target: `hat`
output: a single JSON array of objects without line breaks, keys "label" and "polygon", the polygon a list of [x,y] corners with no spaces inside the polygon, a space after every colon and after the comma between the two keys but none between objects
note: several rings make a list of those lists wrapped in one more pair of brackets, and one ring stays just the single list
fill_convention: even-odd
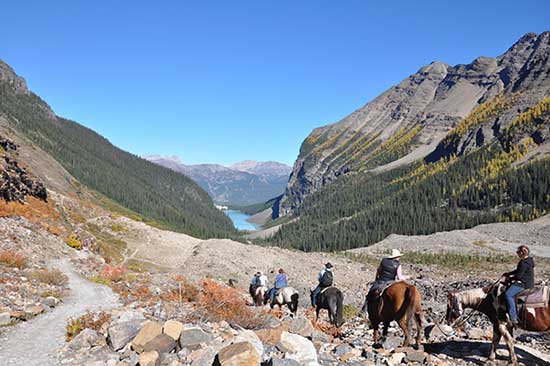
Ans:
[{"label": "hat", "polygon": [[333,265],[329,262],[328,261],[325,265],[326,268],[333,268]]},{"label": "hat", "polygon": [[263,274],[259,271],[254,274],[257,276],[259,276]]},{"label": "hat", "polygon": [[397,258],[402,256],[402,253],[397,249],[392,249],[391,254],[388,258]]},{"label": "hat", "polygon": [[257,274],[261,276],[263,276],[263,272],[262,271],[258,271],[258,273]]}]

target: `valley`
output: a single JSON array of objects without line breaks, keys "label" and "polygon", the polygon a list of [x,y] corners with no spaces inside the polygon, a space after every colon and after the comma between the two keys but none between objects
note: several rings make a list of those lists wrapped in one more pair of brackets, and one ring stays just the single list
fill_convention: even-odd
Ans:
[{"label": "valley", "polygon": [[[118,148],[101,135],[76,122],[57,116],[47,103],[27,88],[26,81],[7,64],[0,61],[0,359],[1,365],[180,366],[255,366],[460,365],[471,366],[485,364],[493,329],[487,318],[476,312],[454,330],[444,322],[450,293],[489,286],[517,265],[516,248],[527,244],[535,262],[535,285],[550,286],[550,32],[526,34],[500,57],[479,57],[469,64],[452,66],[439,62],[431,63],[337,123],[315,128],[302,144],[294,167],[275,162],[244,161],[230,166],[215,164],[185,165],[179,158],[156,155],[138,156]],[[423,344],[419,349],[401,345],[402,331],[393,323],[380,345],[373,346],[373,332],[361,308],[381,260],[399,248],[403,271],[422,296]],[[299,299],[296,315],[284,307],[254,306],[248,290],[252,277],[261,270],[271,286],[282,269]],[[341,315],[345,324],[337,328],[323,311],[318,322],[310,302],[310,292],[318,283],[318,274],[328,261],[333,267],[335,286],[342,291]],[[519,330],[514,334],[521,366],[550,364],[550,341],[548,333]],[[508,354],[501,346],[494,366],[506,366]]]}]

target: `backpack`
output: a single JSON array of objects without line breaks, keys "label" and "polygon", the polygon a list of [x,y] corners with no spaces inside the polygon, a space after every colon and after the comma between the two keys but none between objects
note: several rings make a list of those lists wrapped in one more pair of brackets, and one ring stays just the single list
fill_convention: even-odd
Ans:
[{"label": "backpack", "polygon": [[333,282],[333,274],[332,272],[327,270],[323,275],[320,282],[321,287],[328,287],[332,286]]}]

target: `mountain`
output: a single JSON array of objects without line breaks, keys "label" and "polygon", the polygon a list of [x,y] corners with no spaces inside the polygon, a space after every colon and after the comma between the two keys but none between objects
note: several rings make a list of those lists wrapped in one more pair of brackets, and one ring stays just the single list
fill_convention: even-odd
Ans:
[{"label": "mountain", "polygon": [[550,138],[549,114],[550,102],[550,31],[539,35],[529,32],[498,58],[480,57],[469,64],[452,66],[439,62],[429,64],[337,123],[315,129],[303,142],[284,195],[274,209],[282,218],[278,221],[287,222],[272,240],[280,245],[299,246],[306,250],[351,248],[372,243],[392,233],[407,234],[428,234],[436,231],[470,227],[480,223],[511,220],[525,220],[539,216],[549,209],[550,202],[548,189]]},{"label": "mountain", "polygon": [[215,202],[219,204],[239,206],[244,206],[266,201],[274,197],[282,194],[287,183],[291,168],[283,164],[274,162],[262,162],[248,161],[236,164],[230,167],[214,164],[185,165],[176,157],[165,157],[157,155],[149,155],[144,158],[180,173],[184,174],[192,179],[208,192]]},{"label": "mountain", "polygon": [[17,75],[9,65],[0,61],[0,124],[29,143],[37,146],[56,160],[78,181],[70,184],[82,184],[112,200],[119,205],[136,213],[143,218],[181,232],[204,238],[215,236],[224,237],[234,234],[233,224],[225,215],[215,208],[211,199],[194,181],[169,169],[159,166],[120,149],[95,132],[75,122],[56,116],[49,106],[35,94],[28,90],[25,80]]}]

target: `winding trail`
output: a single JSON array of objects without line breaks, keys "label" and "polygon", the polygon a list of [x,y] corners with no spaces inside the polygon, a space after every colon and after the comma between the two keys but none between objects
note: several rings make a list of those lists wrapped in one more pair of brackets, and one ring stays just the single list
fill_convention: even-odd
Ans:
[{"label": "winding trail", "polygon": [[57,356],[64,343],[65,327],[69,318],[79,316],[88,311],[107,310],[119,305],[117,296],[112,292],[110,288],[93,283],[83,278],[75,272],[70,262],[66,259],[51,263],[53,267],[58,268],[66,274],[69,279],[70,295],[65,298],[62,303],[51,311],[43,314],[27,322],[20,323],[5,333],[0,340],[0,362],[2,366],[49,366],[57,364]]}]

